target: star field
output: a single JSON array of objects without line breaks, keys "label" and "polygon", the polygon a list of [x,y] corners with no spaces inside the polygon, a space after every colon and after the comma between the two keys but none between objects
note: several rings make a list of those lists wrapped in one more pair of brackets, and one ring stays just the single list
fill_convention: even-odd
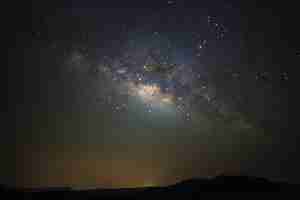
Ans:
[{"label": "star field", "polygon": [[299,151],[297,136],[289,131],[289,89],[291,71],[299,62],[299,49],[290,35],[286,34],[280,10],[249,3],[234,3],[230,1],[199,1],[194,3],[186,1],[134,2],[85,2],[75,0],[69,3],[33,3],[31,10],[32,16],[24,17],[24,27],[16,20],[16,39],[9,51],[11,78],[13,112],[16,133],[7,135],[8,140],[15,140],[13,146],[3,138],[3,147],[8,149],[16,146],[18,160],[16,179],[11,179],[6,171],[12,170],[8,163],[3,176],[21,186],[70,185],[76,187],[132,187],[165,185],[187,179],[225,174],[243,174],[266,177],[293,180]]},{"label": "star field", "polygon": [[[72,68],[76,70],[77,66],[91,68],[94,78],[103,77],[106,81],[103,85],[99,85],[99,90],[97,99],[101,99],[102,103],[107,102],[112,106],[115,111],[120,111],[128,107],[128,95],[138,97],[145,103],[145,111],[151,112],[153,106],[157,106],[162,107],[166,104],[173,104],[175,111],[187,120],[191,120],[191,111],[205,107],[213,112],[219,109],[222,103],[222,98],[217,97],[213,83],[208,82],[209,71],[208,67],[201,63],[201,59],[200,54],[204,54],[210,44],[207,38],[200,36],[204,33],[211,34],[210,39],[212,42],[219,42],[226,39],[224,34],[228,31],[222,23],[218,24],[212,16],[206,16],[207,20],[200,32],[194,32],[191,39],[196,42],[188,48],[181,47],[176,40],[170,40],[174,34],[167,32],[161,32],[157,31],[151,32],[147,27],[143,30],[131,31],[125,32],[128,36],[124,41],[120,41],[123,45],[115,47],[120,49],[117,54],[107,55],[98,55],[97,61],[92,65],[83,65],[82,62],[86,60],[85,55],[79,54],[75,49],[68,59]],[[114,97],[102,91],[106,90],[100,87],[107,87],[115,89],[115,95]],[[232,75],[236,76],[237,72]]]}]

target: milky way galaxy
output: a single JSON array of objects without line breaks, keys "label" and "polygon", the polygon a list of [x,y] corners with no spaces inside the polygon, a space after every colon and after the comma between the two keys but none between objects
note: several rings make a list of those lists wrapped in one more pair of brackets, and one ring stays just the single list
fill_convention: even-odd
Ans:
[{"label": "milky way galaxy", "polygon": [[[214,85],[208,81],[209,76],[207,67],[198,60],[197,53],[199,50],[199,42],[202,53],[207,46],[207,39],[199,38],[199,41],[194,48],[196,52],[194,56],[186,54],[191,50],[178,47],[176,47],[176,40],[174,43],[168,38],[168,34],[156,32],[153,33],[149,31],[129,32],[128,37],[121,49],[119,55],[104,56],[102,59],[98,59],[95,69],[96,76],[104,77],[107,81],[101,85],[98,92],[99,98],[106,102],[110,102],[118,111],[122,107],[127,107],[128,99],[126,96],[133,96],[138,97],[144,102],[146,111],[151,112],[153,107],[162,108],[166,105],[172,105],[176,112],[186,120],[190,120],[193,111],[202,110],[202,112],[215,112],[224,105],[222,97],[217,99]],[[104,91],[101,87],[115,88],[115,97],[103,92]]]},{"label": "milky way galaxy", "polygon": [[[191,178],[213,176],[221,173],[259,175],[266,173],[272,178],[281,173],[281,163],[278,157],[285,161],[294,146],[287,141],[296,141],[286,135],[288,116],[288,99],[287,84],[290,74],[286,66],[300,66],[289,63],[299,58],[282,57],[285,47],[292,45],[279,44],[275,36],[281,32],[276,19],[273,25],[262,11],[258,16],[254,8],[248,11],[248,6],[223,0],[215,1],[120,1],[116,4],[107,1],[74,1],[53,7],[44,2],[31,10],[28,26],[11,25],[18,28],[15,47],[10,49],[10,69],[13,73],[11,85],[15,104],[14,109],[16,134],[8,138],[16,138],[18,160],[16,180],[20,186],[66,185],[82,187],[90,186],[109,187],[136,187],[148,185],[165,185]],[[290,144],[276,149],[283,141]],[[3,141],[5,148],[14,147]]]},{"label": "milky way galaxy", "polygon": [[[81,110],[92,110],[104,116],[106,121],[113,120],[116,130],[109,130],[101,133],[108,141],[117,136],[121,142],[129,140],[133,150],[138,145],[144,144],[147,148],[139,151],[146,152],[151,152],[151,144],[160,143],[158,149],[165,149],[165,159],[172,163],[176,161],[172,157],[173,153],[167,153],[173,140],[177,145],[188,145],[188,141],[179,143],[176,138],[185,137],[203,141],[203,148],[208,141],[215,144],[205,148],[211,156],[217,150],[214,146],[221,140],[227,141],[234,144],[233,133],[246,132],[243,137],[249,139],[249,134],[254,128],[236,108],[236,101],[233,94],[219,88],[214,80],[216,75],[214,65],[215,59],[210,59],[209,55],[217,57],[219,63],[225,58],[220,57],[217,47],[228,48],[226,42],[227,37],[238,46],[239,42],[236,36],[233,40],[225,25],[219,23],[213,16],[202,16],[198,32],[184,31],[180,32],[160,31],[145,23],[132,29],[127,28],[123,38],[105,47],[96,47],[93,51],[83,45],[71,48],[61,67],[66,69],[64,73],[71,77],[78,88],[73,86],[79,106]],[[218,171],[212,167],[207,168],[202,165],[204,173],[214,174]],[[97,141],[92,133],[98,130],[89,128],[92,132],[87,132],[87,138],[91,137],[93,141]],[[168,183],[170,179],[162,180],[161,174],[156,176],[157,182]],[[231,57],[233,61],[238,58],[238,52],[233,52]],[[111,148],[118,146],[116,141],[111,141]],[[144,21],[153,20],[151,16],[145,16]],[[224,130],[232,131],[226,135],[222,134]],[[188,149],[196,147],[193,141]],[[157,159],[151,158],[153,163],[157,163]],[[179,37],[185,37],[183,42]],[[117,156],[112,159],[121,159]],[[234,151],[233,147],[228,152]],[[190,159],[188,166],[192,164]]]}]

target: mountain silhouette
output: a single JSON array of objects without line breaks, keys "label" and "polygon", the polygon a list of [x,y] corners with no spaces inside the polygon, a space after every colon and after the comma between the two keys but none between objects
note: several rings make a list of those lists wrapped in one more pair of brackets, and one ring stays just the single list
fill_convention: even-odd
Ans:
[{"label": "mountain silhouette", "polygon": [[231,197],[235,196],[244,197],[249,197],[248,195],[261,197],[262,192],[267,193],[271,196],[281,194],[286,195],[291,194],[290,192],[297,194],[297,190],[300,190],[300,185],[281,182],[273,182],[263,178],[243,176],[226,176],[223,175],[212,178],[192,179],[183,181],[170,186],[162,187],[127,188],[117,189],[101,189],[101,188],[81,190],[68,187],[41,188],[21,189],[2,186],[1,193],[16,195],[17,199],[41,199],[45,198],[60,199],[89,199],[118,198],[122,199],[126,198],[135,199],[171,198],[186,199],[197,199],[200,197],[210,197],[216,195],[220,195],[223,197]]}]

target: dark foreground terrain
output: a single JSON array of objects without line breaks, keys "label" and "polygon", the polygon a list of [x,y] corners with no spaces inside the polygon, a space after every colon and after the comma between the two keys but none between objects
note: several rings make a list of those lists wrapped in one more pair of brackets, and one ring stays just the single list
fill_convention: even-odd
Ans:
[{"label": "dark foreground terrain", "polygon": [[[300,189],[299,185],[277,182],[271,182],[265,179],[259,178],[254,178],[243,176],[219,176],[211,179],[196,179],[184,181],[167,187],[154,187],[126,189],[101,189],[77,190],[70,188],[51,188],[29,189],[18,189],[6,187],[2,187],[1,195],[6,197],[11,196],[17,197],[17,199],[57,199],[89,199],[118,198],[122,199],[126,198],[133,199],[150,199],[162,197],[164,199],[174,198],[183,199],[199,199],[199,197],[210,197],[215,195],[219,195],[223,197],[250,197],[262,197],[262,192],[270,197],[282,195],[288,199],[295,197]],[[2,199],[6,199],[1,197],[0,197]]]}]

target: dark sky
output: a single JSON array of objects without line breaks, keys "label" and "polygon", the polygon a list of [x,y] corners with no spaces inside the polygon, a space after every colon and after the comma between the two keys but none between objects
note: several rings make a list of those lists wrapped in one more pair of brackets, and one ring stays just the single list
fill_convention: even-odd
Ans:
[{"label": "dark sky", "polygon": [[41,186],[64,185],[80,187],[134,187],[150,185],[166,185],[185,179],[227,174],[241,174],[299,183],[299,136],[291,127],[289,92],[291,70],[300,65],[299,32],[296,28],[297,14],[294,5],[259,4],[254,2],[241,4],[231,1],[184,1],[171,0],[154,3],[143,1],[122,4],[82,1],[39,2],[25,3],[17,8],[7,7],[11,12],[6,21],[8,37],[13,39],[8,46],[8,106],[5,127],[9,131],[3,131],[1,141],[2,164],[0,176],[3,183],[21,186]]}]

